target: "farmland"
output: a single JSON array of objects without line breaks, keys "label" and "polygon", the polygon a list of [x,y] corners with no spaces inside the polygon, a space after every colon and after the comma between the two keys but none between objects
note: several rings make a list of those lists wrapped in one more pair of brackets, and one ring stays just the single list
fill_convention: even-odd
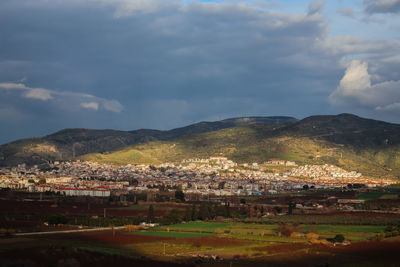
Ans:
[{"label": "farmland", "polygon": [[[118,263],[122,266],[134,264],[142,265],[163,266],[170,264],[179,266],[216,264],[220,266],[245,266],[250,265],[261,266],[268,264],[275,266],[291,266],[298,265],[315,266],[327,263],[339,265],[367,263],[371,266],[379,266],[386,261],[388,266],[400,258],[400,245],[399,234],[400,216],[386,209],[354,210],[324,209],[322,213],[315,209],[306,209],[304,214],[297,208],[293,214],[272,214],[265,216],[259,216],[250,210],[257,206],[264,205],[265,209],[272,213],[276,206],[287,207],[287,203],[294,200],[325,203],[326,199],[325,193],[290,194],[256,198],[250,196],[245,198],[246,204],[237,204],[230,207],[216,203],[194,202],[150,202],[140,201],[136,203],[123,200],[103,199],[69,198],[57,196],[46,196],[42,201],[34,195],[15,192],[11,195],[4,191],[0,201],[0,258],[11,265],[19,264],[21,260],[41,266],[51,266],[62,265],[60,261],[68,262],[76,260],[83,266],[93,265],[102,266]],[[393,193],[368,192],[364,194],[338,192],[336,196],[347,197],[367,198],[366,203],[371,206],[396,206],[399,200],[392,198]],[[87,232],[56,233],[50,234],[20,236],[21,233],[31,232],[75,230]],[[149,208],[153,208],[155,226],[142,226],[138,224],[149,219]],[[67,224],[45,225],[52,218],[66,219]],[[89,232],[84,229],[109,226],[109,230],[93,231]],[[224,214],[228,207],[230,216],[211,216],[212,212]],[[203,212],[209,212],[207,218],[199,219],[204,216]],[[386,255],[384,261],[379,256]]]},{"label": "farmland", "polygon": [[[206,265],[210,263],[228,264],[232,263],[238,266],[252,264],[260,265],[267,263],[282,266],[295,264],[292,260],[296,259],[305,264],[319,264],[327,262],[336,262],[340,264],[357,262],[365,258],[374,266],[374,258],[369,253],[384,246],[390,251],[396,250],[396,254],[391,254],[391,259],[398,257],[400,242],[395,239],[390,242],[373,240],[375,236],[384,232],[385,226],[306,225],[297,225],[296,230],[302,235],[294,236],[281,236],[277,234],[279,224],[253,224],[227,221],[223,222],[200,222],[200,221],[155,227],[151,229],[132,232],[121,230],[41,236],[0,239],[0,255],[11,263],[23,246],[27,252],[27,258],[42,265],[58,263],[56,258],[50,257],[38,258],[33,254],[39,251],[49,253],[54,256],[62,252],[64,256],[57,260],[79,259],[85,257],[93,262],[97,262],[98,266],[106,266],[95,259],[99,257],[103,259],[105,264],[113,259],[124,264],[128,262],[140,262],[144,264],[161,264],[190,265],[195,264]],[[351,244],[337,247],[319,241],[332,238],[337,234],[342,234]],[[309,233],[315,234],[309,237]]]}]

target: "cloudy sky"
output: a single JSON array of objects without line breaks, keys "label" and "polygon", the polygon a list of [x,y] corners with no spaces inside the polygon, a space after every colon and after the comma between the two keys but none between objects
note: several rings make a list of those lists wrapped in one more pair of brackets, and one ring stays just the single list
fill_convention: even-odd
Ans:
[{"label": "cloudy sky", "polygon": [[185,0],[0,0],[0,144],[24,137],[45,135],[61,129],[74,127],[131,130],[142,128],[169,129],[204,120],[217,120],[230,117],[286,115],[302,118],[310,115],[349,112],[362,116],[400,123],[400,0],[324,0],[312,1],[266,0],[241,1],[225,0],[215,1]]}]

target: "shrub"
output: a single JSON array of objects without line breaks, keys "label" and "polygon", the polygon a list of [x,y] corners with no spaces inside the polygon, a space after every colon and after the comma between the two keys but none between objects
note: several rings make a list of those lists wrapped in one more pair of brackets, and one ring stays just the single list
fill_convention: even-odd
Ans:
[{"label": "shrub", "polygon": [[61,214],[57,214],[49,216],[48,220],[48,224],[51,225],[53,225],[66,224],[68,221],[67,217]]},{"label": "shrub", "polygon": [[336,242],[340,243],[344,242],[345,239],[343,235],[342,234],[338,234],[333,238],[328,240],[331,242],[336,243]]}]

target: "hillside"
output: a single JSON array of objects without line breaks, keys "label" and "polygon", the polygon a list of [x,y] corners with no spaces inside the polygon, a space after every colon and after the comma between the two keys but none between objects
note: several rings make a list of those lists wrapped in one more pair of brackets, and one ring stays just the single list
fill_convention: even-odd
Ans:
[{"label": "hillside", "polygon": [[66,160],[90,153],[102,153],[121,149],[135,144],[144,143],[157,140],[169,140],[191,134],[195,134],[218,130],[241,125],[249,125],[257,123],[270,124],[296,122],[296,118],[280,116],[281,117],[251,117],[235,118],[214,122],[202,122],[180,128],[164,131],[145,129],[130,131],[101,130],[81,129],[65,129],[50,135],[44,137],[23,139],[0,146],[0,166],[13,166],[21,163],[34,164],[40,164],[55,160]]},{"label": "hillside", "polygon": [[224,155],[238,162],[263,162],[272,157],[295,161],[302,164],[318,164],[329,163],[337,165],[349,170],[356,170],[370,176],[400,176],[400,125],[362,118],[349,114],[341,114],[336,116],[312,116],[297,122],[273,125],[257,124],[233,127],[221,130],[181,137],[168,141],[158,141],[135,145],[109,154],[92,154],[81,157],[84,159],[118,164],[137,163],[148,163],[155,164],[165,162],[178,162],[185,158],[204,157],[219,155]]}]

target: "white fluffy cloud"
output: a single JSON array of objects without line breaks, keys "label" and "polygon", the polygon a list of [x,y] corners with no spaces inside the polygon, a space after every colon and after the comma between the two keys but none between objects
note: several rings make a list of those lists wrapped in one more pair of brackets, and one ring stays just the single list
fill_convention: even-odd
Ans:
[{"label": "white fluffy cloud", "polygon": [[23,95],[25,98],[36,99],[40,100],[45,101],[52,99],[53,99],[53,97],[50,90],[45,89],[41,88],[34,88],[28,87],[21,83],[0,83],[0,89],[13,90],[18,90],[23,91]]},{"label": "white fluffy cloud", "polygon": [[95,102],[83,102],[79,104],[84,108],[96,110],[100,109],[99,108],[99,103]]},{"label": "white fluffy cloud", "polygon": [[[64,104],[68,105],[72,104],[73,105],[79,103],[79,106],[88,109],[98,110],[101,108],[108,111],[115,112],[122,112],[123,107],[117,100],[111,99],[111,100],[99,97],[89,94],[80,93],[67,91],[60,91],[52,90],[41,88],[33,88],[26,85],[22,83],[0,83],[0,89],[11,91],[21,91],[23,97],[31,99],[35,99],[43,101],[47,101],[51,100],[64,102]],[[92,100],[94,101],[80,102],[83,100]]]},{"label": "white fluffy cloud", "polygon": [[356,107],[379,111],[391,111],[399,109],[400,97],[400,80],[396,81],[384,81],[373,84],[371,82],[371,75],[368,71],[368,63],[358,60],[352,60],[346,70],[344,75],[335,91],[330,96],[330,100],[334,105],[341,106],[350,106],[356,108]]}]

